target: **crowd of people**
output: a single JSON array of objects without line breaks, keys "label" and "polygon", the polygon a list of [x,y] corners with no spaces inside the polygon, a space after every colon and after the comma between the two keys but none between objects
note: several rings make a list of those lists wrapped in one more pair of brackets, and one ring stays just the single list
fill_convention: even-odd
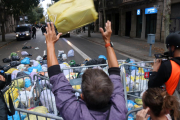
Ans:
[{"label": "crowd of people", "polygon": [[[101,27],[100,30],[101,34],[104,41],[105,49],[107,51],[107,55],[109,70],[108,69],[109,77],[102,69],[87,69],[82,76],[82,80],[81,87],[82,93],[77,101],[77,98],[73,92],[72,93],[73,89],[69,82],[64,75],[59,65],[58,60],[55,53],[55,44],[59,39],[62,34],[61,33],[57,34],[54,27],[53,23],[47,23],[47,27],[42,27],[42,34],[44,34],[46,38],[47,52],[47,57],[48,73],[52,86],[52,91],[55,97],[57,109],[64,120],[88,120],[108,120],[125,120],[127,112],[126,104],[123,85],[121,79],[119,66],[116,55],[113,48],[113,44],[111,40],[112,29],[111,28],[111,22],[107,20],[105,31]],[[171,34],[166,38],[166,43],[168,51],[169,60],[163,61],[158,59],[154,61],[153,69],[150,75],[148,84],[148,88],[143,94],[142,99],[143,105],[143,109],[138,112],[136,116],[136,120],[145,120],[149,119],[154,120],[179,120],[179,103],[180,95],[179,97],[180,90],[179,92],[180,83],[179,85],[180,75],[180,34]],[[4,83],[4,78],[0,75],[0,83]],[[4,106],[0,106],[2,109]]]}]

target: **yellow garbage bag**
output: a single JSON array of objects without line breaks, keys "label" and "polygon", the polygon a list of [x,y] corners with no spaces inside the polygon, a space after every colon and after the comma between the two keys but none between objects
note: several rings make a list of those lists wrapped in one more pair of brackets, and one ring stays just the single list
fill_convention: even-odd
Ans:
[{"label": "yellow garbage bag", "polygon": [[[44,114],[48,113],[48,111],[46,107],[43,106],[39,106],[31,110],[29,111],[31,111]],[[29,114],[29,118],[31,118],[29,119],[28,118],[27,116],[24,120],[37,120],[37,119],[40,120],[46,120],[46,118],[44,117],[39,116],[36,118],[36,115]],[[50,120],[48,117],[47,120]]]},{"label": "yellow garbage bag", "polygon": [[59,0],[61,1],[57,2],[53,5],[47,9],[47,12],[49,17],[51,21],[55,23],[56,29],[57,27],[58,32],[60,32],[64,34],[70,31],[84,26],[95,21],[98,17],[98,13],[95,11],[94,4],[93,0]]},{"label": "yellow garbage bag", "polygon": [[17,99],[19,95],[18,90],[17,88],[11,88],[13,89],[9,88],[5,93],[4,95],[6,103],[9,103],[9,92],[13,102],[15,100]]},{"label": "yellow garbage bag", "polygon": [[81,85],[75,85],[71,87],[75,89],[77,90],[81,89]]},{"label": "yellow garbage bag", "polygon": [[5,73],[13,74],[12,73],[13,71],[18,69],[12,68],[10,69],[6,72]]},{"label": "yellow garbage bag", "polygon": [[23,79],[17,79],[19,80],[15,80],[11,83],[15,86],[13,87],[19,87],[17,88],[21,87],[19,88],[24,88],[24,85],[25,83]]}]

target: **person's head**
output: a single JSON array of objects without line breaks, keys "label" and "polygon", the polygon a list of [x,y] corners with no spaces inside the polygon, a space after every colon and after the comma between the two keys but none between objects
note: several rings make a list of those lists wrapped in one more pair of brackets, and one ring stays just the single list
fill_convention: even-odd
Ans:
[{"label": "person's head", "polygon": [[83,98],[87,105],[89,109],[94,109],[99,110],[97,109],[102,109],[107,106],[110,101],[111,96],[114,88],[113,85],[113,84],[109,77],[103,70],[97,69],[87,69],[84,73],[82,77],[82,82],[81,86],[82,90]]},{"label": "person's head", "polygon": [[161,117],[159,116],[167,114],[171,111],[175,119],[176,118],[178,117],[179,103],[177,100],[178,99],[174,96],[169,95],[167,92],[159,88],[149,88],[143,95],[142,99],[143,103],[143,108],[145,108],[149,107],[150,109],[148,113],[148,114],[152,114],[156,117]]},{"label": "person's head", "polygon": [[180,34],[171,34],[167,36],[166,41],[166,45],[169,52],[170,57],[180,57]]}]

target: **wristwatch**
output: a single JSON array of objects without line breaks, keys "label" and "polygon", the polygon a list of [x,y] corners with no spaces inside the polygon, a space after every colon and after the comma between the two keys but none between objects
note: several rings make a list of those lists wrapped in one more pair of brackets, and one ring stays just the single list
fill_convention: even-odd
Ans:
[{"label": "wristwatch", "polygon": [[113,45],[114,47],[113,42],[109,41],[111,42],[106,44],[105,45],[106,48],[110,46],[113,47]]}]

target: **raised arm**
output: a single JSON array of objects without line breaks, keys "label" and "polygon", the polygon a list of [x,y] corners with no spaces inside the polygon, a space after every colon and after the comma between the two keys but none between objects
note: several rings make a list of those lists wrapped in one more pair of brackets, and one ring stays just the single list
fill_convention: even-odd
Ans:
[{"label": "raised arm", "polygon": [[[114,86],[114,88],[113,92],[111,96],[111,100],[113,103],[114,108],[116,108],[120,113],[118,117],[119,118],[123,119],[122,120],[126,118],[127,108],[126,110],[124,95],[124,89],[122,83],[121,84],[120,70],[117,59],[116,55],[114,51],[113,47],[110,46],[106,48],[107,52],[107,55],[109,68],[108,73],[109,71],[109,76]],[[111,28],[111,22],[109,21],[107,21],[105,29],[106,29],[105,33],[104,31],[101,27],[100,30],[100,31],[104,40],[105,44],[106,44],[110,43],[110,39],[112,31]]]},{"label": "raised arm", "polygon": [[47,51],[47,62],[48,68],[54,65],[59,65],[58,62],[55,52],[55,46],[54,46],[57,41],[58,41],[60,36],[62,33],[59,33],[56,37],[55,29],[53,23],[51,23],[51,27],[49,23],[47,23],[48,28],[47,26],[46,29],[47,33],[44,33],[45,37],[46,37]]},{"label": "raised arm", "polygon": [[[107,56],[109,68],[115,67],[119,67],[118,64],[117,58],[113,48],[110,46],[106,48],[107,52]],[[104,40],[105,44],[111,43],[109,42],[111,41],[110,38],[112,33],[111,26],[111,22],[109,21],[107,21],[105,29],[107,30],[104,32],[105,31],[101,28],[100,27],[100,31]]]}]

